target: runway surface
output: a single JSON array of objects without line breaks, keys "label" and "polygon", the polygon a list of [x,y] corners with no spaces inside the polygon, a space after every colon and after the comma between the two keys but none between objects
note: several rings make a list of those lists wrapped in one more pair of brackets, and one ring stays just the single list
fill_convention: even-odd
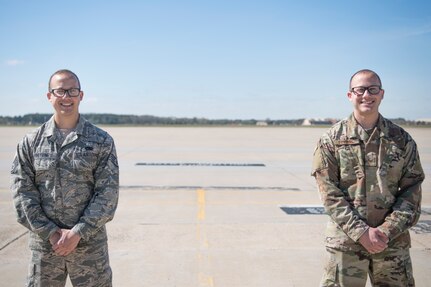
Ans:
[{"label": "runway surface", "polygon": [[[326,128],[215,127],[207,128],[196,127],[158,128],[134,127],[104,127],[115,139],[120,167],[120,200],[115,219],[107,225],[109,236],[110,258],[114,276],[114,286],[156,286],[201,287],[205,286],[238,287],[248,286],[255,287],[318,286],[325,254],[323,240],[327,216],[323,214],[314,180],[310,175],[312,155],[316,142]],[[24,286],[30,252],[27,246],[28,234],[15,220],[9,188],[9,172],[16,144],[32,127],[0,127],[1,140],[0,151],[0,286]],[[431,280],[431,266],[428,260],[431,254],[431,184],[431,128],[407,128],[418,144],[421,159],[427,178],[423,186],[423,203],[424,211],[419,224],[412,232],[412,258],[417,287],[427,286]]]}]

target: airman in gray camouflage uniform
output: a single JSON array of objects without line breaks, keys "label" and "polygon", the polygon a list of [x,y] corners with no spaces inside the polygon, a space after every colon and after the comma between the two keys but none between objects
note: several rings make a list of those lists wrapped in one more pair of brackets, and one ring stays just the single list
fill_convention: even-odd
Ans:
[{"label": "airman in gray camouflage uniform", "polygon": [[83,97],[78,77],[69,70],[60,70],[52,75],[49,82],[48,98],[55,110],[53,117],[35,131],[25,136],[18,146],[11,173],[12,177],[12,189],[18,222],[30,230],[30,247],[32,254],[29,270],[27,286],[64,286],[68,274],[74,286],[112,286],[112,274],[109,262],[105,224],[113,218],[118,200],[119,172],[114,142],[108,133],[96,127],[79,115],[78,106]]},{"label": "airman in gray camouflage uniform", "polygon": [[326,232],[326,246],[328,257],[321,286],[345,286],[350,287],[365,286],[368,274],[373,286],[414,286],[414,281],[409,250],[411,242],[408,229],[418,221],[420,215],[421,187],[424,176],[415,142],[407,132],[379,114],[378,108],[384,94],[379,76],[371,70],[362,70],[352,75],[348,96],[354,107],[353,115],[337,123],[321,137],[314,154],[313,169],[312,174],[316,179],[322,202],[330,218]]}]

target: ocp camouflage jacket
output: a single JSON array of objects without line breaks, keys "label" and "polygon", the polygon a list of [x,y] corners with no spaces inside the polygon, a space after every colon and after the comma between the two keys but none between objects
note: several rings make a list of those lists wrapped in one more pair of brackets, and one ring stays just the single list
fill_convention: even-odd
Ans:
[{"label": "ocp camouflage jacket", "polygon": [[325,134],[321,138],[314,153],[314,157],[312,175],[315,176],[320,194],[325,210],[330,217],[326,233],[326,246],[346,250],[356,250],[364,248],[357,242],[369,227],[377,227],[385,233],[390,238],[389,247],[400,248],[410,248],[410,237],[408,229],[418,221],[420,214],[421,190],[421,184],[425,176],[421,166],[416,144],[409,134],[403,129],[380,115],[377,126],[370,135],[358,124],[352,113],[350,117],[337,123]]}]

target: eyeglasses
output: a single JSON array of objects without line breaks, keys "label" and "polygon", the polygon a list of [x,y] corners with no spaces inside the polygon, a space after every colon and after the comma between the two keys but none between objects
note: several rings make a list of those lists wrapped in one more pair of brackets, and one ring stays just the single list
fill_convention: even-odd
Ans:
[{"label": "eyeglasses", "polygon": [[351,88],[351,91],[355,93],[357,95],[363,95],[367,90],[370,94],[375,95],[376,95],[381,91],[381,87],[376,85],[367,87],[358,86],[360,87],[355,87]]},{"label": "eyeglasses", "polygon": [[80,92],[80,89],[78,88],[72,88],[67,90],[63,89],[52,89],[51,92],[54,96],[59,97],[64,97],[66,93],[67,93],[69,97],[75,97],[79,96]]}]

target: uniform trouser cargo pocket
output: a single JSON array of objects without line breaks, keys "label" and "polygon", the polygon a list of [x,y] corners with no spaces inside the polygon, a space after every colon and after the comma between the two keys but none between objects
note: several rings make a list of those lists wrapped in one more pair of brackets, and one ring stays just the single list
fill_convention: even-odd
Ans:
[{"label": "uniform trouser cargo pocket", "polygon": [[68,258],[67,263],[70,279],[74,286],[79,287],[94,287],[98,286],[103,287],[107,287],[112,286],[112,273],[109,262],[108,247],[106,242],[95,246],[89,246],[81,247],[72,257]]},{"label": "uniform trouser cargo pocket", "polygon": [[342,251],[327,247],[327,260],[325,264],[324,274],[320,286],[329,287],[362,287],[366,285],[368,266],[368,260],[362,252],[346,251]]},{"label": "uniform trouser cargo pocket", "polygon": [[411,287],[415,286],[410,255],[408,249],[388,249],[383,252],[372,256],[373,260],[370,272],[370,277],[373,285],[377,286],[386,285],[384,286],[403,287]]},{"label": "uniform trouser cargo pocket", "polygon": [[42,286],[62,287],[66,284],[66,269],[65,264],[64,257],[59,256],[55,255],[52,251],[32,250],[31,260],[29,266],[29,270],[27,280],[27,286],[30,287],[44,287]]}]

